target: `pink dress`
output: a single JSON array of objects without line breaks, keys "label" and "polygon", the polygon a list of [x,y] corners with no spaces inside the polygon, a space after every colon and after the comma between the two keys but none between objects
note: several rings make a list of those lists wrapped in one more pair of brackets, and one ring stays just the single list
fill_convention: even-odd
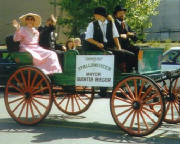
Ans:
[{"label": "pink dress", "polygon": [[20,41],[20,51],[23,52],[29,52],[33,57],[33,65],[39,68],[46,74],[58,73],[62,73],[62,70],[58,60],[57,54],[54,52],[50,50],[45,49],[38,45],[39,37],[39,33],[35,28],[21,27],[20,30],[16,31],[14,36],[14,40],[16,41]]}]

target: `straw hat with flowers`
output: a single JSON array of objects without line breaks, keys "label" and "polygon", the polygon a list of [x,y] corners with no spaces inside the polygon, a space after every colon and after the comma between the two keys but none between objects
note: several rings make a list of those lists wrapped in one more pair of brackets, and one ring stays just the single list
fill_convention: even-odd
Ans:
[{"label": "straw hat with flowers", "polygon": [[31,13],[27,13],[27,14],[20,16],[19,19],[21,23],[21,25],[25,26],[27,24],[25,23],[26,17],[30,16],[34,17],[35,21],[34,22],[34,27],[39,27],[41,24],[41,16],[40,16],[37,14]]}]

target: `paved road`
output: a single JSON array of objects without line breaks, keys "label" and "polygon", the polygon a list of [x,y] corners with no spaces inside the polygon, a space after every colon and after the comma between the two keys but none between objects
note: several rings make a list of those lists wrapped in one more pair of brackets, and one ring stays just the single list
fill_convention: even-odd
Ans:
[{"label": "paved road", "polygon": [[78,116],[70,116],[66,115],[59,111],[57,109],[54,104],[50,113],[46,119],[38,125],[34,126],[24,126],[20,125],[13,121],[6,111],[4,103],[3,96],[2,91],[0,94],[0,144],[36,144],[41,143],[46,144],[112,144],[116,143],[121,144],[137,144],[135,143],[142,144],[180,144],[180,125],[176,124],[172,125],[165,123],[157,130],[152,134],[145,137],[138,138],[129,136],[119,129],[115,124],[111,116],[109,105],[109,99],[101,98],[96,98],[91,106],[88,111]]}]

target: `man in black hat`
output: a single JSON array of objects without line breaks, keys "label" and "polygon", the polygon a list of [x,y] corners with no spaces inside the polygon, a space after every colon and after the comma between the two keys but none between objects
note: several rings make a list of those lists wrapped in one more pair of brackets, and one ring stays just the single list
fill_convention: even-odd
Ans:
[{"label": "man in black hat", "polygon": [[[86,42],[84,48],[88,50],[110,51],[115,55],[115,66],[120,66],[117,64],[129,61],[129,59],[133,59],[134,58],[134,54],[128,51],[124,50],[122,50],[118,39],[119,35],[116,27],[112,18],[111,21],[107,19],[106,9],[103,7],[98,7],[94,9],[94,15],[95,21],[92,22],[88,25],[85,38]],[[125,69],[124,71],[126,71]]]},{"label": "man in black hat", "polygon": [[137,38],[135,34],[130,28],[125,21],[125,19],[126,9],[122,7],[119,5],[115,7],[114,11],[113,15],[114,13],[115,20],[115,24],[119,34],[119,41],[122,48],[123,49],[127,50],[134,53],[136,57],[135,61],[133,60],[131,60],[131,65],[132,63],[131,67],[135,67],[137,71],[137,60],[139,49],[138,47],[132,45],[130,41],[132,40],[133,41],[137,41]]},{"label": "man in black hat", "polygon": [[[133,59],[134,55],[134,54],[128,51],[124,50],[122,50],[118,39],[119,35],[113,19],[109,20],[108,21],[107,16],[106,9],[103,7],[98,7],[94,9],[94,15],[95,21],[92,22],[88,25],[85,38],[86,42],[85,42],[83,47],[87,50],[110,51],[115,55],[115,67],[118,67],[121,71],[126,72],[126,68],[122,67],[121,63],[128,63],[126,62],[130,60],[128,59]],[[100,95],[103,96],[104,96],[106,92],[106,88],[101,88],[100,91]]]}]

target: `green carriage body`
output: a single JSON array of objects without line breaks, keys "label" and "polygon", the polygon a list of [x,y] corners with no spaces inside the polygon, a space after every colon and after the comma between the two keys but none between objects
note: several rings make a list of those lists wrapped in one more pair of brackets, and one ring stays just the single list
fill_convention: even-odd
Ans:
[{"label": "green carriage body", "polygon": [[[52,80],[54,85],[62,85],[66,86],[75,85],[76,69],[76,56],[79,55],[109,55],[112,53],[100,51],[86,51],[80,50],[82,51],[73,50],[69,50],[71,51],[66,52],[64,58],[64,68],[63,73],[59,73],[53,74]],[[140,47],[140,52],[138,58],[138,74],[149,75],[156,73],[161,73],[161,60],[163,51],[164,50],[160,48],[156,48],[142,47],[141,49]],[[121,73],[123,72],[119,69],[115,67],[114,70],[114,85],[115,85],[122,79],[127,76],[132,74],[134,72],[130,73]]]},{"label": "green carriage body", "polygon": [[[55,73],[51,78],[52,84],[54,85],[73,86],[75,85],[76,69],[76,56],[79,55],[109,55],[112,53],[100,51],[90,51],[78,50],[80,51],[74,50],[70,50],[64,53],[64,66],[63,73]],[[161,63],[160,63],[163,51],[164,50],[160,48],[156,48],[142,47],[140,50],[138,58],[138,74],[149,75],[153,74],[154,73],[161,73]],[[1,71],[0,75],[1,79],[5,79],[0,83],[2,84],[6,82],[10,74],[21,66],[32,65],[33,65],[33,61],[32,57],[29,53],[25,52],[14,52],[10,53],[9,54],[7,50],[1,50],[1,59],[7,59],[6,63],[0,64],[2,68],[0,68],[5,70]],[[114,70],[114,84],[112,85],[116,85],[120,80],[129,75],[131,75],[131,73],[124,73],[119,69],[115,67]]]},{"label": "green carriage body", "polygon": [[9,52],[5,49],[1,49],[0,52],[0,70],[1,68],[0,73],[0,83],[1,85],[5,85],[10,75],[16,70],[20,67],[23,66],[27,65],[31,65],[33,64],[33,60],[31,54],[30,54],[26,52],[13,52],[11,53]]}]

